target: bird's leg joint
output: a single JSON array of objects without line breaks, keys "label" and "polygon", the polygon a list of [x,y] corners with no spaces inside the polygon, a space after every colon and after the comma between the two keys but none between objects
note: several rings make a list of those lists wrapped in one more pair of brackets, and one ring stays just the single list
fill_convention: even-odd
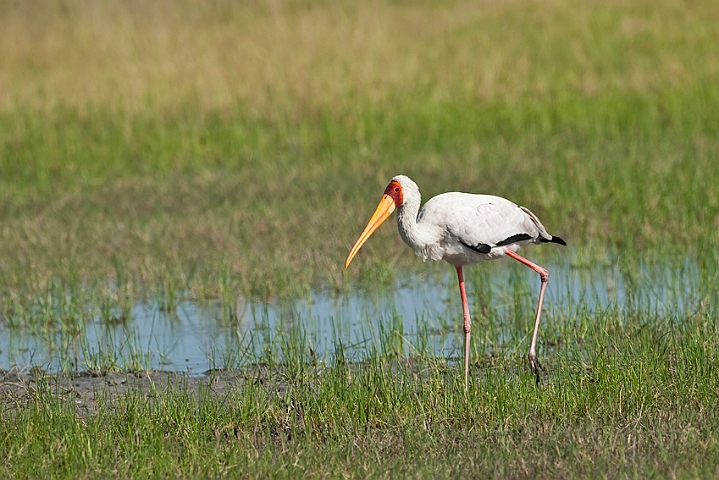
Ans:
[{"label": "bird's leg joint", "polygon": [[549,274],[548,270],[542,268],[540,271],[538,271],[542,283],[544,283],[548,282],[549,278]]}]

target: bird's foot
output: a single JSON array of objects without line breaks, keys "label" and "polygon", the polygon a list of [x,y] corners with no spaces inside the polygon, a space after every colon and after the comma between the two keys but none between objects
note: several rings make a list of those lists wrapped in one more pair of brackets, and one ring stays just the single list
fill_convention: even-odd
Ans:
[{"label": "bird's foot", "polygon": [[541,372],[545,370],[534,353],[529,353],[528,357],[532,371],[535,373],[537,387],[539,385]]}]

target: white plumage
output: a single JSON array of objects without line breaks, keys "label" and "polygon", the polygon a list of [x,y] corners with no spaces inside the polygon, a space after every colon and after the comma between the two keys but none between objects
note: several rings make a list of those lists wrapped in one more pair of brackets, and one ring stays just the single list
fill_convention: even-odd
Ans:
[{"label": "white plumage", "polygon": [[471,324],[464,285],[462,267],[483,261],[509,256],[538,272],[542,281],[535,325],[529,356],[531,365],[539,379],[539,365],[536,359],[536,340],[543,299],[549,274],[546,270],[516,254],[520,247],[527,244],[552,242],[567,245],[561,238],[550,235],[536,216],[529,210],[501,197],[457,192],[444,193],[432,198],[420,210],[421,198],[418,186],[406,176],[400,175],[393,178],[375,212],[348,255],[345,265],[347,267],[361,247],[382,222],[396,209],[400,236],[424,260],[444,260],[456,267],[463,304],[465,329],[465,389],[467,389],[470,334]]}]

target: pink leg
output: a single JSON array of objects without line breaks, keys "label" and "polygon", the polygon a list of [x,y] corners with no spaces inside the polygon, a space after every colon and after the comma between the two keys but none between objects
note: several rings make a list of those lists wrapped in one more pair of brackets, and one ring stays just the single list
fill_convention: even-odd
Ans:
[{"label": "pink leg", "polygon": [[470,343],[471,321],[467,299],[466,294],[462,268],[460,267],[456,267],[460,291],[463,307],[465,340],[464,357],[465,394],[467,392],[468,386],[469,354],[470,352]]},{"label": "pink leg", "polygon": [[537,382],[539,382],[539,371],[541,367],[536,357],[536,345],[544,296],[549,276],[549,272],[545,269],[535,264],[521,256],[511,251],[507,251],[506,254],[537,272],[540,276],[541,284],[538,304],[534,329],[530,346],[529,357],[530,364],[537,377]]}]

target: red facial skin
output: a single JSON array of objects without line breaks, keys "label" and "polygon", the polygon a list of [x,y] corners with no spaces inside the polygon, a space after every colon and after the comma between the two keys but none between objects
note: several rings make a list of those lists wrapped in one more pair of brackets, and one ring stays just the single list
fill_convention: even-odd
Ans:
[{"label": "red facial skin", "polygon": [[387,187],[384,193],[389,196],[393,199],[395,203],[395,207],[401,206],[403,202],[403,198],[402,187],[398,182],[393,180]]}]

